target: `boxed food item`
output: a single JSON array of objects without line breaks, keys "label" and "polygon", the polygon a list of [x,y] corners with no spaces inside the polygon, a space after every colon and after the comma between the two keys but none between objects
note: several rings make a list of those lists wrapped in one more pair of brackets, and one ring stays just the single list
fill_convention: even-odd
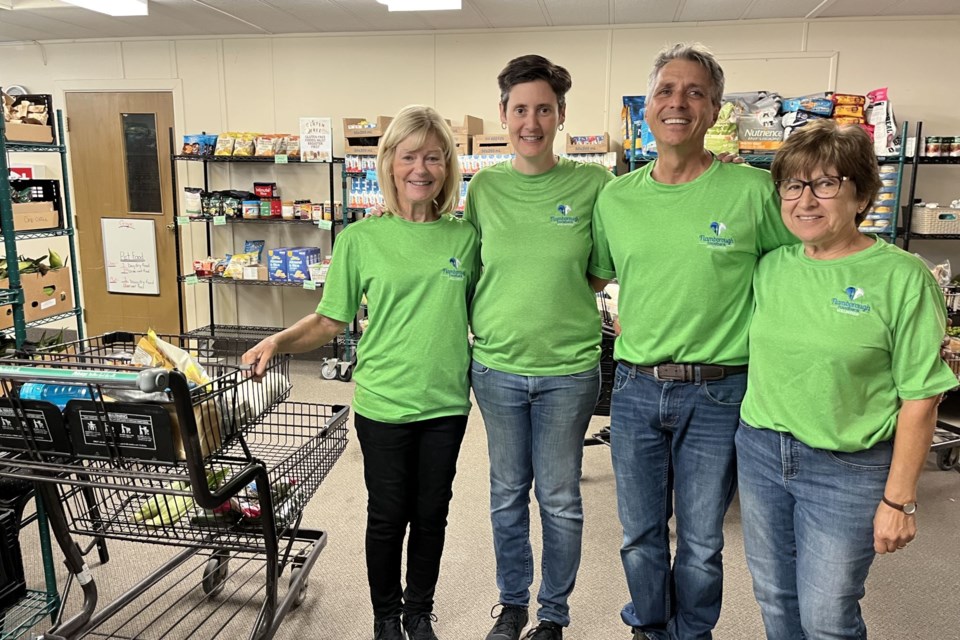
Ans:
[{"label": "boxed food item", "polygon": [[66,268],[50,269],[44,273],[21,274],[21,280],[24,296],[24,313],[25,321],[29,322],[42,319],[69,311],[73,307],[71,273],[70,269]]},{"label": "boxed food item", "polygon": [[362,138],[379,137],[383,135],[392,119],[392,117],[384,116],[378,116],[375,120],[371,121],[365,118],[343,118],[343,124],[344,136],[347,138]]},{"label": "boxed food item", "polygon": [[53,143],[54,139],[52,124],[52,97],[46,94],[24,95],[15,97],[4,94],[3,99],[4,118],[7,142],[23,142],[47,144]]},{"label": "boxed food item", "polygon": [[610,151],[611,141],[608,133],[605,132],[601,134],[583,135],[566,135],[566,153],[571,154],[594,153],[605,153]]},{"label": "boxed food item", "polygon": [[465,114],[462,125],[452,125],[452,130],[455,135],[466,135],[471,136],[483,134],[483,119]]},{"label": "boxed food item", "polygon": [[300,282],[310,279],[310,273],[309,269],[310,265],[320,263],[321,261],[321,251],[319,247],[296,247],[288,250],[286,263],[287,281],[294,282]]},{"label": "boxed food item", "polygon": [[474,136],[473,143],[473,154],[480,155],[513,154],[514,150],[508,134],[484,134]]},{"label": "boxed food item", "polygon": [[280,281],[284,282],[288,281],[287,274],[287,252],[289,248],[280,247],[268,250],[267,268],[269,281]]}]

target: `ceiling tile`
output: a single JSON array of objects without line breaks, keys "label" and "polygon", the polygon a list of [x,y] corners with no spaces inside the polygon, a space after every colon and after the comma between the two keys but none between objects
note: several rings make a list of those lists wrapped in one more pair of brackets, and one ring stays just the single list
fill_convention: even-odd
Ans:
[{"label": "ceiling tile", "polygon": [[902,16],[923,15],[960,15],[960,3],[956,0],[900,0],[883,11],[881,15],[898,15]]},{"label": "ceiling tile", "polygon": [[613,24],[613,3],[609,0],[596,0],[592,2],[585,2],[581,0],[545,0],[544,5],[550,24],[556,26],[601,25]]},{"label": "ceiling tile", "polygon": [[673,21],[681,0],[614,0],[613,19],[614,24],[668,23]]},{"label": "ceiling tile", "polygon": [[462,9],[458,11],[440,11],[420,12],[419,17],[428,24],[431,29],[482,29],[490,28],[484,16],[477,10],[474,2],[462,2]]},{"label": "ceiling tile", "polygon": [[818,12],[815,17],[861,17],[876,16],[881,14],[881,12],[893,5],[897,4],[897,0],[837,0],[832,4],[826,6],[822,12]]},{"label": "ceiling tile", "polygon": [[803,18],[821,4],[823,0],[754,0],[743,15],[743,19],[786,19]]},{"label": "ceiling tile", "polygon": [[740,19],[751,4],[752,0],[686,0],[683,4],[680,14],[676,20],[682,22],[717,21],[736,20]]},{"label": "ceiling tile", "polygon": [[464,0],[464,4],[469,1],[492,28],[508,28],[549,26],[546,18],[538,0]]}]

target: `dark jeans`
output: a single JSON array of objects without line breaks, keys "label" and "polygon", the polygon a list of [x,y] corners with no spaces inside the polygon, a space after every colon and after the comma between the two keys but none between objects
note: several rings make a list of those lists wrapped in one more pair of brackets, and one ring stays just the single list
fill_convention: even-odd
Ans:
[{"label": "dark jeans", "polygon": [[[399,615],[431,612],[444,543],[446,522],[458,455],[465,432],[467,416],[449,416],[403,424],[382,423],[355,413],[355,425],[364,460],[364,475],[368,496],[366,540],[366,556],[368,579],[375,618],[380,619]],[[404,537],[408,526],[406,588],[402,590],[400,577]]]}]

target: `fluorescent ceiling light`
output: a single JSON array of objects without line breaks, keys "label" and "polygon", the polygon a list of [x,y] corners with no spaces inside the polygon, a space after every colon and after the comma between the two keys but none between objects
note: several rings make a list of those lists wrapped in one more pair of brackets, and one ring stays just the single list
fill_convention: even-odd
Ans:
[{"label": "fluorescent ceiling light", "polygon": [[147,0],[63,0],[63,2],[83,8],[113,16],[144,16],[148,15]]},{"label": "fluorescent ceiling light", "polygon": [[421,11],[444,10],[458,10],[462,9],[461,0],[376,0],[381,4],[386,4],[390,12],[399,11]]}]

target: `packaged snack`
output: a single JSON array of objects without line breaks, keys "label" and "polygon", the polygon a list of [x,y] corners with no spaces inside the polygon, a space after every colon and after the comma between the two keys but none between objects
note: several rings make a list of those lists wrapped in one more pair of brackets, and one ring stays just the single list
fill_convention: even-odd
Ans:
[{"label": "packaged snack", "polygon": [[218,140],[218,136],[215,134],[204,134],[200,136],[201,138],[201,155],[208,156],[214,153]]},{"label": "packaged snack", "polygon": [[847,117],[862,118],[864,114],[864,110],[862,105],[845,105],[839,104],[834,107],[833,116],[836,117]]},{"label": "packaged snack", "polygon": [[287,148],[286,153],[289,159],[297,158],[298,160],[300,156],[300,140],[299,135],[289,135],[286,140]]},{"label": "packaged snack", "polygon": [[273,151],[274,155],[283,155],[287,153],[288,143],[288,136],[284,134],[277,134],[273,136]]},{"label": "packaged snack", "polygon": [[181,154],[184,155],[195,155],[197,156],[202,155],[202,135],[184,135],[183,137],[184,141]]},{"label": "packaged snack", "polygon": [[254,192],[257,197],[262,198],[269,198],[278,196],[277,189],[277,184],[274,182],[254,182]]},{"label": "packaged snack", "polygon": [[814,94],[793,98],[784,98],[782,102],[782,110],[784,113],[800,111],[806,111],[819,116],[828,116],[832,115],[834,107],[834,102],[822,94]]},{"label": "packaged snack", "polygon": [[833,93],[830,97],[836,106],[843,105],[858,105],[863,106],[866,102],[865,96],[859,95],[837,93]]},{"label": "packaged snack", "polygon": [[243,267],[251,266],[257,264],[257,253],[249,253],[233,254],[230,259],[223,273],[223,277],[227,278],[242,279]]},{"label": "packaged snack", "polygon": [[250,133],[239,133],[235,140],[232,155],[236,157],[250,157],[254,156],[255,148],[256,134]]},{"label": "packaged snack", "polygon": [[184,187],[184,206],[185,214],[191,218],[202,218],[202,199],[201,197],[202,189],[197,187]]},{"label": "packaged snack", "polygon": [[255,146],[255,155],[258,157],[272,157],[275,155],[274,148],[274,136],[270,135],[261,135],[256,137]]},{"label": "packaged snack", "polygon": [[229,218],[239,218],[242,214],[242,201],[231,192],[227,192],[222,195],[222,201],[221,214]]},{"label": "packaged snack", "polygon": [[262,260],[262,255],[265,243],[265,240],[246,240],[244,244],[244,253],[256,253],[256,263],[260,263]]},{"label": "packaged snack", "polygon": [[210,218],[220,215],[222,203],[222,198],[220,192],[201,192],[201,199],[202,213],[203,217]]},{"label": "packaged snack", "polygon": [[233,155],[235,143],[236,134],[231,132],[220,133],[216,141],[216,145],[214,153],[215,156],[229,156]]}]

